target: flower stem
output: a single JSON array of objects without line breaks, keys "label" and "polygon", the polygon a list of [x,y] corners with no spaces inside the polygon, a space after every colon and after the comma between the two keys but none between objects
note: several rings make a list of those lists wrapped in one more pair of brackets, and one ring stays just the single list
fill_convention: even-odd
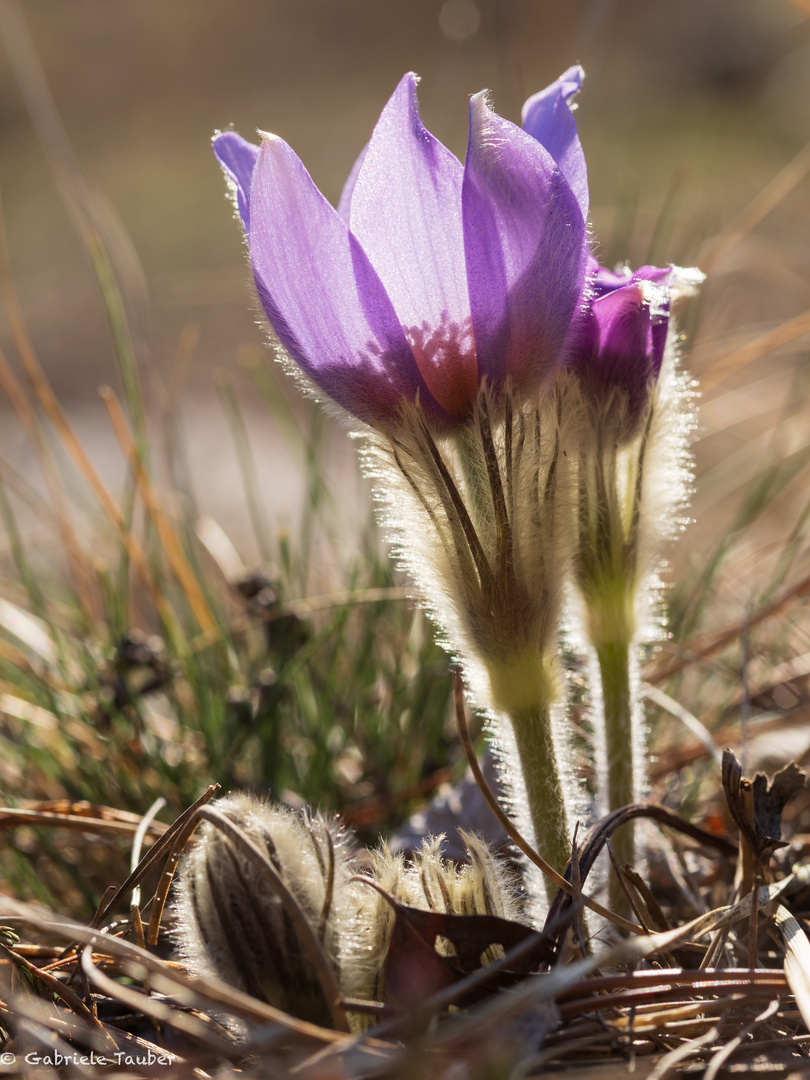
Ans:
[{"label": "flower stem", "polygon": [[[529,812],[534,834],[534,846],[538,853],[560,873],[564,873],[571,854],[571,841],[564,797],[552,734],[550,711],[539,704],[535,709],[525,709],[510,716],[515,737],[525,785]],[[550,904],[558,887],[547,877],[544,885]]]},{"label": "flower stem", "polygon": [[[552,732],[551,707],[559,697],[560,677],[556,658],[543,656],[532,650],[504,662],[492,664],[489,669],[491,689],[494,709],[509,719],[513,731],[528,804],[528,814],[534,834],[532,838],[536,851],[559,872],[563,873],[571,855],[571,839],[563,785]],[[549,902],[553,899],[557,886],[548,878],[544,883]]]},{"label": "flower stem", "polygon": [[[633,700],[631,676],[631,646],[626,640],[598,643],[595,648],[601,679],[607,774],[607,810],[612,811],[636,801],[635,773],[637,768],[636,758],[638,750],[633,720]],[[635,852],[633,823],[621,827],[612,837],[612,844],[619,866],[634,862]],[[611,898],[615,878],[611,874]]]}]

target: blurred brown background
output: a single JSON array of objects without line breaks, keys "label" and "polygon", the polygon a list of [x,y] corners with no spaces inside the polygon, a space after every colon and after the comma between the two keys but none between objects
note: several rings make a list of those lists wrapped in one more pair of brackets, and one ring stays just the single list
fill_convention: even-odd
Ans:
[{"label": "blurred brown background", "polygon": [[[601,259],[691,263],[810,139],[810,20],[803,0],[385,0],[0,0],[11,57],[0,47],[0,187],[13,270],[33,339],[53,385],[110,483],[119,483],[123,472],[96,389],[101,382],[117,385],[109,332],[99,292],[27,112],[12,60],[20,67],[17,15],[23,15],[77,161],[114,207],[143,272],[123,244],[115,254],[128,269],[124,290],[152,412],[158,409],[184,327],[198,327],[200,336],[178,400],[198,497],[249,550],[246,510],[231,440],[213,385],[216,368],[231,369],[243,402],[262,484],[278,522],[298,512],[298,465],[253,395],[239,364],[264,342],[253,316],[242,245],[209,144],[213,130],[231,124],[249,138],[257,127],[278,133],[293,145],[326,195],[334,201],[390,92],[406,69],[421,73],[421,110],[427,126],[462,158],[465,152],[468,95],[489,86],[499,112],[517,121],[522,100],[578,60],[589,72],[577,118],[589,165],[593,222]],[[805,180],[716,266],[702,300],[693,365],[698,370],[729,343],[765,330],[810,308],[810,214]],[[795,350],[786,359],[770,358],[765,386],[736,400],[721,396],[697,449],[699,470],[706,475],[740,452],[777,417],[797,371]],[[19,472],[38,484],[26,441],[2,400],[0,451]],[[348,504],[364,506],[348,441],[333,435],[332,467],[355,494]],[[13,358],[7,326],[0,313],[0,347]],[[734,376],[720,387],[725,395],[737,386]],[[728,491],[745,479],[741,464]]]}]

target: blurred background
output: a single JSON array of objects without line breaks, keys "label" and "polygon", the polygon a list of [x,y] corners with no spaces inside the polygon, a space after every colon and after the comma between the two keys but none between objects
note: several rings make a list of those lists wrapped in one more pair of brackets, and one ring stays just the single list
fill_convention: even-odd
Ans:
[{"label": "blurred background", "polygon": [[[500,113],[518,121],[522,101],[576,61],[588,71],[577,116],[589,167],[594,234],[601,262],[713,263],[701,304],[688,318],[694,346],[690,367],[697,373],[720,353],[810,307],[810,201],[801,177],[768,215],[726,251],[707,247],[793,158],[810,137],[810,25],[806,0],[570,0],[566,5],[543,0],[120,0],[1,0],[5,47],[0,50],[0,187],[13,274],[39,359],[95,462],[113,488],[123,479],[123,464],[96,389],[103,382],[118,388],[105,309],[85,251],[59,193],[69,148],[90,186],[123,295],[152,418],[167,410],[182,429],[195,496],[223,524],[251,560],[256,557],[234,447],[216,384],[234,380],[272,522],[294,521],[302,508],[298,464],[257,400],[244,369],[269,358],[255,315],[242,244],[209,143],[213,130],[232,124],[248,138],[258,127],[278,133],[293,145],[328,198],[337,201],[344,179],[402,72],[420,73],[423,120],[459,157],[465,154],[468,95],[488,86]],[[706,399],[708,427],[697,449],[699,473],[709,473],[737,454],[725,501],[746,474],[740,456],[782,408],[795,365],[790,358],[778,367],[783,377],[748,397]],[[3,396],[0,400],[0,453],[27,481],[39,485],[27,442]],[[348,441],[328,433],[330,467],[343,486],[352,514],[367,505]],[[7,325],[0,313],[0,346],[13,359]],[[737,386],[733,372],[714,393]],[[299,408],[293,387],[280,390]]]}]

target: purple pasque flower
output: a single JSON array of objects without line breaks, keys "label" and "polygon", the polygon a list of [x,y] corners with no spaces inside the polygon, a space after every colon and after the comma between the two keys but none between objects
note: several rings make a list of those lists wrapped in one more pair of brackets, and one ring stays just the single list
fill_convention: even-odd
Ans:
[{"label": "purple pasque flower", "polygon": [[355,416],[374,426],[395,424],[402,402],[418,400],[429,418],[443,427],[463,422],[472,414],[482,380],[497,392],[509,379],[517,390],[531,392],[553,372],[582,293],[587,261],[587,187],[579,143],[567,103],[568,84],[554,83],[538,124],[555,149],[492,112],[482,92],[471,99],[469,146],[464,166],[422,126],[417,107],[415,75],[407,74],[395,89],[350,177],[337,212],[318,191],[299,159],[282,139],[267,134],[258,148],[231,131],[215,135],[214,151],[232,185],[247,240],[258,295],[272,327],[287,353],[319,389]]},{"label": "purple pasque flower", "polygon": [[620,428],[617,434],[620,442],[629,441],[637,432],[647,413],[653,387],[660,373],[669,325],[673,268],[642,267],[636,271],[608,271],[591,259],[586,290],[590,297],[587,307],[575,320],[569,342],[568,363],[577,373],[586,401],[595,412],[614,419]]}]

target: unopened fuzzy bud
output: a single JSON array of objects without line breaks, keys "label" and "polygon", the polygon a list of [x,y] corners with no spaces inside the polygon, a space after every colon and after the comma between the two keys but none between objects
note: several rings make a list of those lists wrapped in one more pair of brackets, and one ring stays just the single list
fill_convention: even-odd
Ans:
[{"label": "unopened fuzzy bud", "polygon": [[[325,1025],[332,1024],[331,1005],[325,992],[323,975],[312,949],[320,950],[320,959],[335,980],[342,918],[347,918],[349,856],[343,835],[333,821],[303,816],[284,806],[271,804],[248,793],[235,793],[214,805],[244,840],[242,844],[214,821],[204,823],[190,851],[185,855],[178,870],[174,911],[174,934],[180,955],[190,969],[201,975],[212,975],[292,1015]],[[261,861],[251,856],[250,844],[262,855]]]},{"label": "unopened fuzzy bud", "polygon": [[643,267],[630,277],[598,269],[592,281],[593,295],[589,308],[578,327],[578,340],[572,350],[571,365],[577,374],[589,415],[588,429],[602,446],[612,443],[624,444],[633,439],[643,426],[649,409],[652,391],[661,369],[669,324],[670,289],[664,284],[673,271],[652,267]]},{"label": "unopened fuzzy bud", "polygon": [[[373,853],[370,879],[380,890],[358,878],[354,880],[357,909],[353,947],[342,955],[342,977],[348,996],[376,1000],[386,1000],[385,967],[396,916],[384,892],[405,906],[450,915],[489,915],[514,921],[519,915],[517,891],[504,864],[481,837],[459,830],[466,849],[468,862],[459,865],[442,857],[443,836],[427,838],[410,863],[401,854],[392,854],[385,846]],[[498,945],[486,949],[483,959],[486,964],[503,953]],[[439,950],[447,954],[453,950],[451,944],[438,939]]]}]

